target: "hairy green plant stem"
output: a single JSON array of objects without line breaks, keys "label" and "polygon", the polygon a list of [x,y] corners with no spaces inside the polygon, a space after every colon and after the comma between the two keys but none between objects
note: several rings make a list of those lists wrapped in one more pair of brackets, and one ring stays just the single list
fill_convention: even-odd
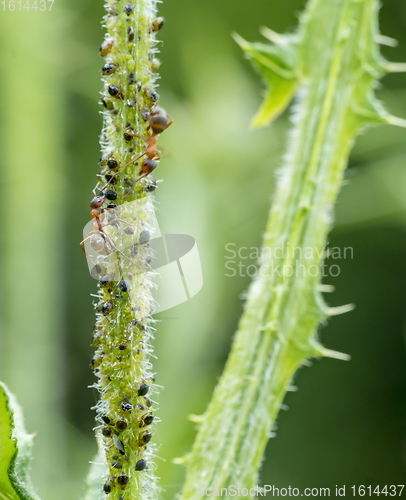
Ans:
[{"label": "hairy green plant stem", "polygon": [[272,34],[277,46],[269,50],[261,44],[251,44],[238,40],[256,65],[261,67],[271,86],[270,102],[272,102],[272,86],[278,91],[276,79],[283,80],[283,89],[277,97],[283,102],[283,92],[292,93],[292,88],[300,87],[294,117],[294,125],[285,166],[282,171],[264,238],[264,254],[258,276],[251,285],[245,307],[227,364],[208,408],[201,420],[200,429],[188,460],[186,481],[181,499],[200,498],[202,489],[235,486],[251,489],[258,483],[258,472],[266,445],[285,394],[296,371],[308,358],[322,356],[347,357],[323,348],[316,338],[318,325],[334,312],[326,308],[319,289],[323,252],[332,220],[333,207],[339,191],[350,150],[357,133],[370,123],[395,122],[382,108],[372,94],[377,80],[386,70],[376,43],[378,2],[374,0],[311,0],[302,18],[298,34],[284,37]]},{"label": "hairy green plant stem", "polygon": [[[151,352],[153,298],[151,294],[152,274],[149,264],[152,256],[148,241],[151,233],[152,193],[155,187],[150,175],[138,181],[142,158],[135,164],[131,160],[145,152],[149,113],[160,98],[154,88],[159,61],[155,58],[155,35],[162,24],[156,22],[156,0],[108,0],[105,6],[107,11],[104,21],[107,31],[100,53],[106,59],[102,70],[104,85],[102,100],[104,107],[104,128],[101,138],[102,150],[100,187],[110,183],[100,194],[107,196],[103,207],[112,210],[104,221],[105,229],[115,241],[112,254],[118,258],[118,276],[109,274],[102,263],[94,268],[100,279],[95,330],[92,344],[98,347],[92,361],[98,380],[96,386],[102,395],[97,407],[99,425],[96,431],[101,450],[105,452],[108,470],[103,479],[103,489],[109,498],[116,500],[154,497],[156,491],[153,458],[154,445],[150,444],[153,415],[151,397],[154,379],[149,359]],[[122,225],[107,225],[108,221],[116,217],[123,219],[128,202],[139,202],[136,219]],[[124,258],[118,248],[131,251]]]}]

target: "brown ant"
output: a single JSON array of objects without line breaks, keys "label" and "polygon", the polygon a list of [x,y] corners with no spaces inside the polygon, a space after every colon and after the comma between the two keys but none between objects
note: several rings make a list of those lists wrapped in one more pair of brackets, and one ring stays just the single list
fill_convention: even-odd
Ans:
[{"label": "brown ant", "polygon": [[[128,164],[134,163],[144,156],[146,156],[142,163],[139,174],[142,176],[135,182],[148,175],[156,168],[157,164],[155,160],[159,160],[161,158],[156,143],[157,136],[163,132],[172,125],[173,121],[169,114],[162,108],[158,106],[154,106],[152,109],[148,119],[149,123],[147,131],[152,130],[152,134],[146,138],[142,138],[147,141],[147,146],[144,152],[134,159]],[[138,137],[137,135],[129,134]]]},{"label": "brown ant", "polygon": [[[83,245],[89,240],[92,247],[97,253],[107,255],[114,249],[119,252],[122,256],[131,261],[122,251],[118,249],[111,238],[103,229],[103,228],[116,222],[121,222],[132,225],[122,219],[114,218],[107,223],[102,224],[101,216],[106,209],[101,208],[106,199],[106,195],[102,195],[103,192],[115,178],[119,174],[129,165],[136,162],[145,155],[146,157],[142,163],[141,168],[139,173],[140,177],[133,182],[136,183],[149,174],[156,168],[160,155],[156,143],[157,136],[167,129],[174,122],[169,114],[162,108],[154,105],[148,118],[149,123],[146,131],[152,130],[152,134],[148,137],[143,139],[147,141],[147,146],[144,152],[134,159],[133,159],[121,170],[112,175],[107,184],[96,194],[97,185],[93,191],[95,196],[90,203],[92,217],[94,228],[80,244],[87,257],[91,259]],[[141,138],[141,137],[128,131],[128,135]]]},{"label": "brown ant", "polygon": [[114,249],[120,253],[123,257],[132,262],[120,249],[118,249],[111,237],[104,231],[104,227],[111,225],[116,222],[120,222],[133,226],[128,222],[118,218],[114,218],[106,223],[102,223],[101,216],[107,209],[101,208],[107,197],[100,195],[104,189],[90,201],[90,206],[92,209],[90,213],[93,221],[94,230],[90,232],[84,240],[80,244],[82,249],[92,262],[94,264],[90,256],[84,247],[85,243],[90,240],[90,244],[96,252],[102,255],[107,255]]},{"label": "brown ant", "polygon": [[[127,135],[140,138],[147,141],[147,146],[144,152],[137,157],[133,159],[119,171],[112,175],[108,183],[103,188],[101,192],[112,182],[115,177],[119,174],[129,165],[136,162],[145,155],[146,157],[142,163],[141,168],[139,173],[140,177],[134,181],[134,184],[138,182],[143,178],[150,174],[157,166],[157,160],[161,159],[156,142],[157,136],[163,132],[172,125],[173,121],[169,114],[163,108],[156,105],[152,109],[148,119],[149,124],[146,131],[152,130],[152,134],[145,138],[138,135],[128,130],[126,131]],[[98,185],[94,188],[97,189]]]},{"label": "brown ant", "polygon": [[161,159],[156,142],[157,136],[167,129],[173,122],[173,121],[169,114],[162,108],[156,105],[152,109],[148,118],[149,124],[146,131],[152,130],[152,134],[146,138],[144,138],[129,131],[127,131],[128,136],[137,137],[147,141],[147,146],[144,152],[137,157],[131,160],[124,168],[131,164],[136,162],[145,155],[146,157],[142,163],[141,168],[139,173],[140,177],[134,181],[136,183],[151,173],[157,166],[157,160]]}]

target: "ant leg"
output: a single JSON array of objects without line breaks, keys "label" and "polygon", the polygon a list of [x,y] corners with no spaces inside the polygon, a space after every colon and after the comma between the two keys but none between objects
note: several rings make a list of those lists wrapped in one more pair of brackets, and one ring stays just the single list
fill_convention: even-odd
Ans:
[{"label": "ant leg", "polygon": [[100,232],[96,229],[88,233],[87,237],[80,243],[80,246],[82,246],[86,241],[90,239],[91,235],[96,234],[94,233]]},{"label": "ant leg", "polygon": [[[117,175],[123,171],[125,167],[120,171],[116,172],[110,179],[104,187],[98,191],[98,195],[99,195],[108,187],[115,177]],[[96,194],[95,192],[100,183],[100,180],[96,186],[93,191],[96,196]]]},{"label": "ant leg", "polygon": [[131,160],[124,168],[131,164],[132,163],[134,163],[147,154],[146,152],[145,152],[141,154],[136,158]]},{"label": "ant leg", "polygon": [[97,231],[92,231],[92,233],[88,233],[90,234],[81,242],[80,241],[80,245],[85,254],[90,260],[92,262],[93,266],[97,266],[96,265],[93,261],[91,256],[88,253],[84,247],[84,244],[91,238],[91,234],[93,234]]},{"label": "ant leg", "polygon": [[[118,211],[115,209],[107,209],[103,208],[101,211],[102,215],[104,216],[105,214],[109,215],[109,214],[113,216],[114,218],[105,223],[104,222],[105,218],[100,218],[101,224],[102,222],[102,227],[105,227],[113,224],[113,222],[118,221],[126,224],[132,227],[136,228],[138,226],[133,225],[129,222],[127,221],[114,216],[114,214]],[[127,196],[126,194],[124,197]]]},{"label": "ant leg", "polygon": [[[125,170],[127,166],[131,164],[132,162],[127,163],[122,169],[113,174],[112,176],[105,186],[100,190],[99,191],[99,195],[107,188],[114,179],[114,178]],[[99,181],[95,188],[94,187],[94,193],[97,188],[97,187],[100,183],[100,181]],[[134,161],[136,161],[135,159]]]},{"label": "ant leg", "polygon": [[[110,184],[114,179],[114,178],[125,170],[130,164],[134,163],[147,154],[146,152],[141,154],[137,157],[138,158],[133,159],[128,163],[120,170],[113,174],[110,179],[104,187],[100,190],[99,189],[99,194],[101,194]],[[96,197],[96,195],[95,191],[100,183],[100,180],[93,191]]]},{"label": "ant leg", "polygon": [[112,239],[108,234],[103,231],[102,231],[103,233],[108,239],[113,248],[118,252],[126,259],[132,264],[135,265],[135,263],[128,257],[117,247]]},{"label": "ant leg", "polygon": [[[102,174],[98,174],[99,179],[96,185],[93,190],[93,192],[94,196],[98,196],[97,192],[96,192],[101,182],[100,178],[102,177]],[[104,189],[99,190],[99,194],[108,186],[115,177],[115,176],[121,172],[121,170],[113,175],[109,181],[103,188]]]},{"label": "ant leg", "polygon": [[149,171],[151,172],[148,172],[142,175],[137,179],[134,182],[134,184],[138,182],[143,178],[150,174],[153,171]]},{"label": "ant leg", "polygon": [[123,194],[123,199],[126,197],[131,195],[134,194],[132,190],[128,191],[124,196]]},{"label": "ant leg", "polygon": [[[120,170],[112,175],[112,176],[105,186],[101,189],[99,191],[99,195],[107,188],[117,175],[118,175],[123,172],[126,168],[126,167],[142,158],[143,156],[147,155],[147,152],[144,152],[134,159],[133,159],[128,163]],[[96,190],[97,188],[100,183],[100,180],[94,189],[93,192],[96,197]],[[155,158],[159,160],[161,158],[159,154],[157,154]],[[134,182],[138,182],[142,177],[136,181]]]},{"label": "ant leg", "polygon": [[[101,194],[110,184],[114,179],[114,178],[125,170],[127,166],[137,161],[147,154],[148,153],[144,152],[134,159],[133,159],[128,163],[120,170],[112,175],[112,176],[105,186],[100,190],[99,189],[99,194]],[[96,190],[98,186],[101,182],[99,181],[93,191],[96,197]]]},{"label": "ant leg", "polygon": [[149,140],[148,139],[148,137],[144,137],[133,133],[134,132],[126,131],[126,134],[132,137],[140,138],[141,139],[145,141]]},{"label": "ant leg", "polygon": [[[133,159],[128,163],[120,170],[112,175],[112,176],[105,186],[100,190],[99,189],[99,194],[101,194],[110,184],[114,179],[114,178],[125,170],[130,164],[134,163],[147,154],[145,153],[140,154],[137,158]],[[99,182],[96,186],[93,191],[95,195],[96,195],[95,191],[100,182],[99,180]]]},{"label": "ant leg", "polygon": [[117,218],[115,218],[102,226],[105,227],[112,224],[116,221],[118,221],[126,224],[130,226],[131,227],[136,228],[137,226],[131,224],[127,221]]},{"label": "ant leg", "polygon": [[99,179],[96,185],[93,190],[93,193],[96,198],[97,194],[96,192],[100,184],[101,180],[100,181],[101,174],[99,174],[96,176],[100,178]]},{"label": "ant leg", "polygon": [[171,116],[167,113],[166,114],[170,121],[167,126],[166,126],[164,130],[168,129],[173,123],[174,122]]}]

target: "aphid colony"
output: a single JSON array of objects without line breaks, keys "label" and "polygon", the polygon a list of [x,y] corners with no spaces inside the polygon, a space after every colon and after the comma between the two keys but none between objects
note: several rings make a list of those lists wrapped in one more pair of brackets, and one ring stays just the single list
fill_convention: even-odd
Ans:
[{"label": "aphid colony", "polygon": [[[108,133],[114,132],[123,135],[124,142],[128,144],[129,161],[121,166],[113,150],[108,152],[101,159],[101,165],[107,168],[102,172],[108,184],[99,192],[101,193],[107,186],[115,184],[117,176],[124,171],[130,165],[138,166],[138,161],[145,157],[142,161],[138,178],[129,180],[128,187],[132,188],[142,179],[150,174],[157,166],[157,161],[160,157],[156,142],[157,136],[167,129],[173,122],[167,112],[158,105],[159,95],[156,91],[149,87],[145,86],[141,79],[136,78],[134,59],[124,57],[119,53],[120,62],[112,61],[116,51],[114,39],[107,38],[103,43],[100,50],[102,56],[111,59],[103,66],[101,71],[106,80],[106,92],[102,99],[102,104],[112,117],[122,114],[128,116],[124,127],[119,120],[112,119],[111,129]],[[135,37],[134,28],[130,25],[127,29],[129,50],[129,54],[136,58],[138,52],[136,46],[142,43],[141,35]],[[148,124],[146,132],[151,134],[144,137],[134,131],[132,123],[142,120]],[[161,17],[154,20],[149,28],[150,34],[161,30],[165,20]],[[160,63],[151,51],[149,66],[150,70],[153,74],[159,69]],[[147,143],[144,151],[137,155],[131,156],[137,143],[133,143],[137,139]],[[123,10],[130,17],[134,11],[132,3],[128,2]],[[133,194],[132,189],[127,189],[125,196]],[[121,81],[123,74],[127,77],[125,82]],[[111,195],[110,190],[103,196]],[[131,17],[126,20],[130,21]]]},{"label": "aphid colony", "polygon": [[[118,312],[125,318],[132,317],[129,303],[124,300],[130,288],[129,281],[123,280],[118,284],[109,282],[104,276],[98,283],[105,293],[104,297],[109,299],[98,304],[98,316],[94,331],[92,345],[97,349],[92,359],[92,365],[99,378],[99,388],[108,388],[108,391],[102,390],[102,399],[97,408],[99,412],[98,419],[101,425],[98,430],[102,437],[110,473],[103,486],[104,493],[110,494],[116,487],[124,493],[132,476],[137,475],[148,468],[148,463],[143,455],[153,435],[149,429],[154,420],[152,407],[153,403],[149,396],[154,377],[147,379],[140,377],[141,368],[149,349],[146,337],[147,324],[133,320],[124,331],[120,334]],[[120,307],[115,306],[117,301],[121,302]]]},{"label": "aphid colony", "polygon": [[[135,1],[107,0],[105,23],[107,34],[99,53],[106,60],[101,70],[104,83],[103,101],[104,128],[101,140],[103,153],[100,163],[102,169],[90,204],[93,229],[80,244],[89,258],[84,246],[87,241],[98,255],[118,254],[121,260],[121,269],[132,270],[135,264],[144,270],[144,274],[129,273],[128,277],[123,274],[118,282],[98,263],[93,267],[99,278],[99,301],[95,304],[97,317],[92,343],[96,350],[91,363],[99,382],[95,385],[102,395],[96,407],[98,425],[96,432],[105,452],[109,471],[103,486],[104,493],[120,500],[130,499],[141,488],[144,493],[151,485],[153,465],[151,460],[153,449],[151,427],[154,421],[152,393],[154,378],[149,360],[150,352],[152,299],[149,295],[148,284],[151,255],[149,248],[150,233],[147,225],[122,219],[118,209],[127,201],[143,199],[156,189],[156,181],[144,179],[156,169],[160,154],[157,147],[157,137],[173,123],[165,110],[158,105],[159,95],[153,88],[160,61],[155,57],[154,36],[163,27],[164,19],[154,16],[155,5],[153,0],[144,4],[150,4],[149,9],[140,14],[144,7],[135,8]],[[109,234],[111,226],[120,227],[125,234],[137,234],[137,242],[131,254],[126,256]]]},{"label": "aphid colony", "polygon": [[110,473],[103,487],[105,493],[111,493],[115,487],[124,492],[132,476],[148,469],[148,463],[143,454],[152,437],[150,426],[154,422],[153,403],[149,396],[155,377],[144,378],[140,377],[141,367],[149,349],[148,340],[145,334],[148,327],[142,322],[132,320],[123,333],[119,333],[117,312],[114,306],[115,301],[121,301],[120,315],[131,317],[130,304],[124,300],[130,289],[130,282],[123,280],[117,284],[109,281],[106,276],[99,280],[99,287],[103,289],[109,300],[98,303],[98,316],[93,335],[92,345],[97,348],[92,360],[92,365],[100,379],[99,387],[109,387],[109,393],[102,390],[102,394],[108,397],[108,404],[102,400],[97,407],[99,411],[98,419],[100,423],[98,430],[102,438],[108,462]]}]

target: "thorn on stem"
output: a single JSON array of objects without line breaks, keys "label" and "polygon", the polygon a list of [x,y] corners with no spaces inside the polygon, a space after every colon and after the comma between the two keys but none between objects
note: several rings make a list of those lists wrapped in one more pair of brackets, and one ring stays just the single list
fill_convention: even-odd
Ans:
[{"label": "thorn on stem", "polygon": [[336,307],[332,307],[327,309],[327,315],[330,316],[335,316],[347,313],[355,309],[355,305],[353,304],[348,304],[342,306]]}]

